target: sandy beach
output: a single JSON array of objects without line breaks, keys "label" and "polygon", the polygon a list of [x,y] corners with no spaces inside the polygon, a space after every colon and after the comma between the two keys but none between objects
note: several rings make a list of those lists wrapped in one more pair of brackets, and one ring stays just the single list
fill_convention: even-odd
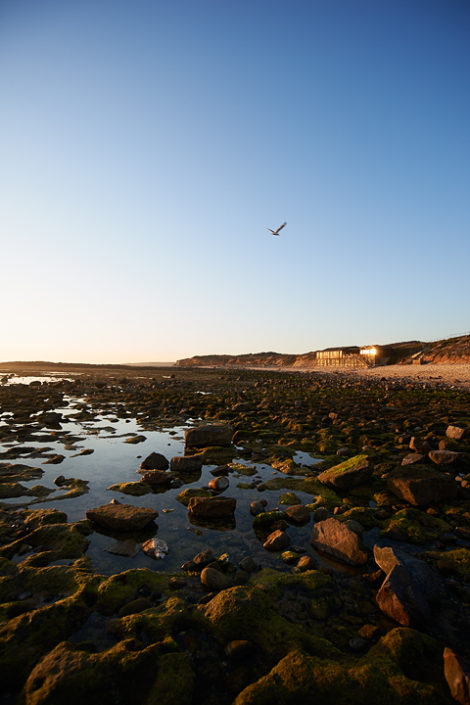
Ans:
[{"label": "sandy beach", "polygon": [[[421,381],[424,383],[436,383],[468,389],[470,388],[470,364],[430,364],[424,365],[400,365],[380,366],[373,368],[345,369],[332,369],[330,374],[339,374],[349,376],[367,378],[374,377],[390,379],[400,379],[406,381]],[[329,371],[322,367],[321,372]]]}]

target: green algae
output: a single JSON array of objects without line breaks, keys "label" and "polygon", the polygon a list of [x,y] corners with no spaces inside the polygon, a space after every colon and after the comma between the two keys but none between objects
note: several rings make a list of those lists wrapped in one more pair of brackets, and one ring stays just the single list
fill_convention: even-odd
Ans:
[{"label": "green algae", "polygon": [[421,544],[438,539],[440,535],[450,529],[449,524],[443,520],[432,515],[414,508],[404,508],[395,513],[392,517],[384,522],[384,528],[381,533],[384,536],[388,536],[394,538],[404,539],[412,543]]},{"label": "green algae", "polygon": [[169,582],[171,576],[163,573],[159,573],[144,568],[140,569],[133,569],[115,574],[102,581],[98,589],[96,607],[101,613],[109,615],[114,614],[125,604],[135,599],[139,594],[139,590],[144,589],[149,592],[156,591],[158,592],[168,590]]},{"label": "green algae", "polygon": [[158,669],[156,678],[145,701],[145,705],[191,705],[196,682],[196,678],[191,663],[191,658],[189,654],[177,653],[168,653],[160,656],[158,660]]},{"label": "green algae", "polygon": [[192,497],[209,497],[213,496],[210,490],[200,487],[202,488],[186,488],[176,496],[176,500],[185,506],[188,506],[189,502]]},{"label": "green algae", "polygon": [[148,484],[139,480],[134,482],[118,483],[108,487],[107,490],[111,491],[115,491],[134,496],[141,496],[152,492],[152,487]]}]

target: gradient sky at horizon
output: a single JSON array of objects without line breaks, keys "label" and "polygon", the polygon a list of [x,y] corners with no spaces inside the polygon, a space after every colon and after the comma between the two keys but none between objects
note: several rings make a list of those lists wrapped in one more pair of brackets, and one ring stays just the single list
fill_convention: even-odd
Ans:
[{"label": "gradient sky at horizon", "polygon": [[[334,345],[383,343],[411,339],[432,340],[470,332],[470,4],[464,0],[139,0],[0,0],[0,233],[2,314],[0,360],[40,360],[98,362],[168,361],[195,354],[273,351],[299,353]],[[285,220],[289,223],[277,239],[267,233]]]}]

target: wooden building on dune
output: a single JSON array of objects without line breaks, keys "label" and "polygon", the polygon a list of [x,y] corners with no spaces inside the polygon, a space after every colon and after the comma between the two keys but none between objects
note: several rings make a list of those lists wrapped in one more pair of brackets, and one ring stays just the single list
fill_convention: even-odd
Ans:
[{"label": "wooden building on dune", "polygon": [[347,368],[374,367],[372,366],[387,364],[388,356],[384,348],[378,345],[362,346],[353,346],[334,348],[328,348],[320,351],[316,351],[316,357],[315,361],[316,365],[322,366],[349,367]]}]

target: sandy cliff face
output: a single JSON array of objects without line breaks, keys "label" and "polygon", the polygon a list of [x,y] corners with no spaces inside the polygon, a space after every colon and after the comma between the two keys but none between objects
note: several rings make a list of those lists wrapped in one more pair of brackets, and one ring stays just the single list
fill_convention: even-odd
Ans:
[{"label": "sandy cliff face", "polygon": [[[384,346],[387,351],[390,363],[402,364],[412,362],[412,356],[422,352],[423,362],[445,363],[449,364],[460,363],[470,363],[470,335],[466,335],[430,343],[416,341],[402,342]],[[312,368],[316,366],[316,352],[310,352],[297,355],[285,354],[273,352],[264,352],[239,355],[205,355],[182,359],[176,362],[177,367],[205,367],[234,366],[259,367]]]}]

